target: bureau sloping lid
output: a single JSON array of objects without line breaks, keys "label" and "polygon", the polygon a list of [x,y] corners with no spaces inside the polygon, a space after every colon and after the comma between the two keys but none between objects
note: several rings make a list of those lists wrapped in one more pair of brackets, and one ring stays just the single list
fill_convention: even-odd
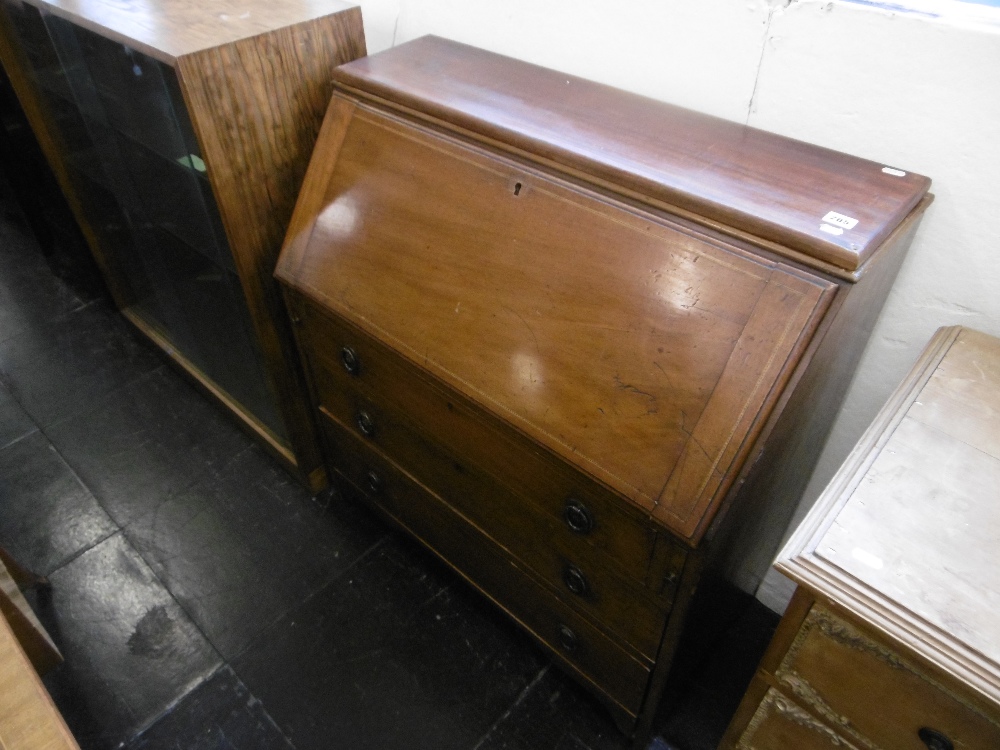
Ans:
[{"label": "bureau sloping lid", "polygon": [[834,285],[681,226],[608,201],[512,163],[335,97],[315,153],[277,269],[279,279],[376,337],[522,433],[616,491],[681,536],[696,540],[703,534],[829,302]]},{"label": "bureau sloping lid", "polygon": [[912,372],[890,400],[781,554],[778,567],[797,581],[841,604],[983,693],[1000,707],[1000,424],[1000,340],[969,329],[951,328],[939,330]]},{"label": "bureau sloping lid", "polygon": [[886,237],[918,203],[931,184],[926,177],[689,110],[436,37],[426,37],[348,64],[334,71],[335,85],[354,92],[375,96],[609,183],[680,207],[850,271],[857,270]]}]

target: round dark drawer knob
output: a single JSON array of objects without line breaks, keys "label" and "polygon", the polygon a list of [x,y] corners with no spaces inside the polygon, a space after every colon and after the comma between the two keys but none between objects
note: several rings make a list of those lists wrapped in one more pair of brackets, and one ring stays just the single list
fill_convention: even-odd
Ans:
[{"label": "round dark drawer knob", "polygon": [[373,436],[375,432],[375,423],[371,416],[365,411],[360,411],[356,417],[356,423],[358,428],[362,434],[369,438]]},{"label": "round dark drawer knob", "polygon": [[340,358],[345,369],[351,376],[358,376],[360,369],[360,360],[355,350],[349,346],[345,346],[341,348]]},{"label": "round dark drawer knob", "polygon": [[578,500],[572,498],[566,501],[563,517],[568,527],[574,532],[580,534],[589,534],[592,530],[594,526],[593,516],[589,510],[583,503]]},{"label": "round dark drawer knob", "polygon": [[926,727],[924,727],[918,730],[918,736],[922,742],[926,745],[929,750],[954,750],[954,746],[951,740],[944,734],[936,730]]},{"label": "round dark drawer knob", "polygon": [[578,648],[578,639],[574,631],[569,627],[565,625],[561,625],[559,631],[559,645],[564,651],[572,653]]},{"label": "round dark drawer knob", "polygon": [[588,581],[582,571],[574,565],[568,565],[564,571],[563,576],[564,583],[570,592],[578,596],[584,596],[588,593],[589,589]]},{"label": "round dark drawer knob", "polygon": [[381,493],[384,485],[381,476],[376,471],[372,470],[366,474],[366,483],[371,493],[376,495]]}]

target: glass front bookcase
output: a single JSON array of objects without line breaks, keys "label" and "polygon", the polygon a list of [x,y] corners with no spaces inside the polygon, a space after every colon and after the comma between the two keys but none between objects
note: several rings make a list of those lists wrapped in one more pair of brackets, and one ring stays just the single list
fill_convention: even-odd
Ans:
[{"label": "glass front bookcase", "polygon": [[[288,0],[271,41],[266,31],[215,26],[219,10],[250,9],[257,0],[220,0],[226,8],[203,9],[175,0],[160,0],[147,18],[134,18],[110,0],[95,0],[85,6],[54,0],[0,0],[0,51],[23,104],[26,95],[34,106],[25,106],[56,170],[121,311],[315,488],[320,482],[319,454],[293,358],[291,338],[270,274],[329,95],[329,68],[365,52],[359,11],[334,0]],[[187,46],[202,44],[207,53],[193,47],[184,74],[176,49],[154,50],[155,43],[186,45],[185,30],[208,29]],[[185,97],[194,87],[203,100],[216,96],[230,119],[203,109],[198,117]],[[311,52],[315,62],[283,58],[274,46],[288,42]],[[258,98],[285,94],[308,105],[297,111],[286,101],[262,102]],[[235,198],[232,186],[255,181],[262,184]],[[236,137],[215,137],[228,127],[241,128]],[[229,234],[219,208],[228,199]],[[209,68],[203,79],[190,73],[202,63]],[[285,76],[280,80],[254,80],[253,75]],[[228,183],[212,177],[219,165]],[[204,143],[214,143],[212,155],[203,153]],[[260,156],[262,164],[244,164]]]}]

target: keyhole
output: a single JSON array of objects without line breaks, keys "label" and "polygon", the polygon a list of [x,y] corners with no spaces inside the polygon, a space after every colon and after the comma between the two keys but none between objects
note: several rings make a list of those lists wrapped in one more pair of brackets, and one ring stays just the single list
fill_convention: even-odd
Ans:
[{"label": "keyhole", "polygon": [[517,182],[514,187],[514,189],[513,194],[518,197],[520,192],[523,185],[519,182]]}]

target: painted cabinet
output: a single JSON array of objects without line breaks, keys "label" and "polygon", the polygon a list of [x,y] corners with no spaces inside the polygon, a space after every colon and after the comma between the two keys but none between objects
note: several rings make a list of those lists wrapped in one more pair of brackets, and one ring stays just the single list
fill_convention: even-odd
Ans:
[{"label": "painted cabinet", "polygon": [[837,747],[864,750],[985,750],[1000,747],[1000,622],[997,617],[998,584],[996,546],[1000,531],[997,491],[1000,470],[1000,340],[967,328],[939,329],[906,380],[893,395],[778,558],[777,567],[799,586],[721,747],[727,750],[776,750]]}]

